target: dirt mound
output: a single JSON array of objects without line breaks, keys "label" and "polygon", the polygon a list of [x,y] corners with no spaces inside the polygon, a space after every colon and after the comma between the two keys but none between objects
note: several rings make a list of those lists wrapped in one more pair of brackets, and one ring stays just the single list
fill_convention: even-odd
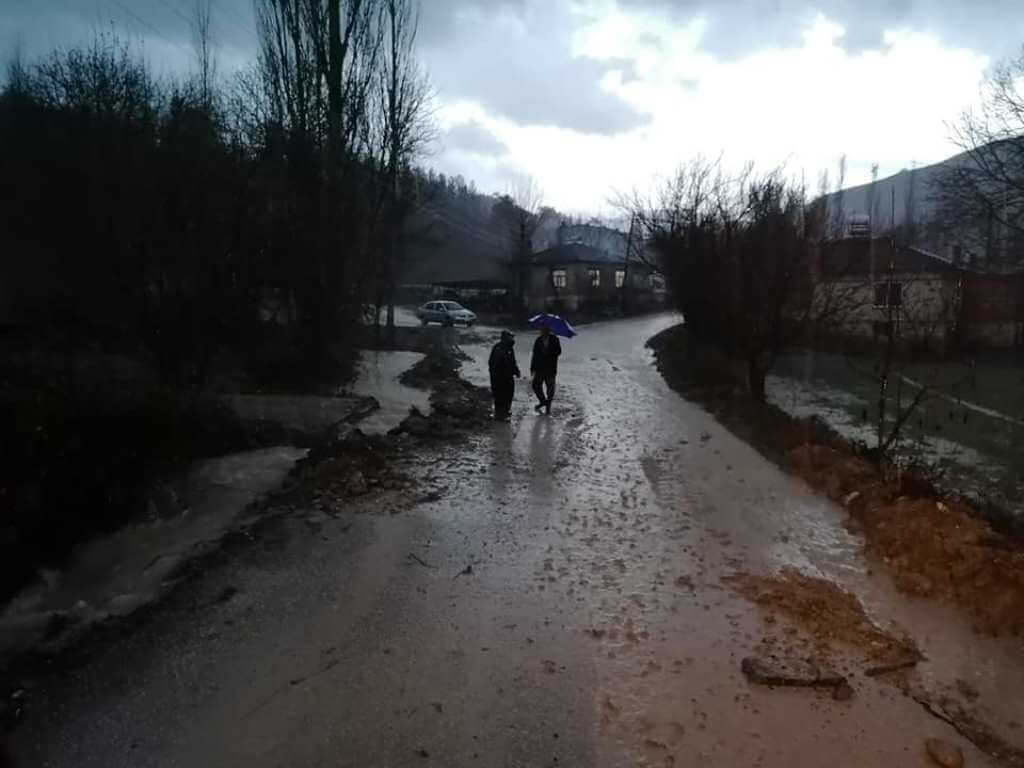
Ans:
[{"label": "dirt mound", "polygon": [[417,408],[412,408],[408,417],[392,431],[391,435],[407,434],[424,440],[446,440],[457,439],[478,428],[490,419],[490,399],[487,390],[458,379],[445,386],[435,387],[430,399],[432,410],[431,415],[424,415]]},{"label": "dirt mound", "polygon": [[366,435],[354,428],[343,437],[333,442],[313,448],[306,457],[297,463],[291,474],[297,484],[290,493],[329,495],[335,497],[355,497],[364,495],[375,489],[396,489],[405,487],[409,481],[397,466],[398,450],[387,438]]},{"label": "dirt mound", "polygon": [[980,629],[992,633],[1007,631],[1018,633],[1024,628],[1024,554],[1007,539],[994,532],[987,523],[971,515],[971,510],[962,503],[904,494],[914,489],[901,479],[885,480],[868,461],[825,446],[807,443],[788,452],[786,462],[800,476],[846,506],[856,527],[864,532],[869,550],[883,559],[901,590],[918,596],[950,598],[964,607],[978,620]]},{"label": "dirt mound", "polygon": [[907,592],[922,596],[938,596],[954,600],[968,608],[984,630],[993,633],[1004,631],[1019,633],[1024,627],[1024,553],[1014,550],[1009,543],[994,533],[986,523],[971,517],[963,506],[953,502],[945,503],[927,499],[909,499],[901,497],[888,504],[862,505],[857,516],[865,529],[870,549],[880,555],[894,571],[897,584]]},{"label": "dirt mound", "polygon": [[421,389],[430,389],[440,384],[458,380],[458,370],[461,364],[457,358],[452,355],[431,353],[426,356],[400,375],[399,380],[403,385]]},{"label": "dirt mound", "polygon": [[805,443],[788,452],[786,460],[792,470],[813,486],[822,490],[834,500],[838,500],[855,491],[859,492],[863,495],[869,488],[881,488],[881,480],[875,467],[865,460],[828,446],[811,443]]},{"label": "dirt mound", "polygon": [[855,647],[863,651],[871,660],[889,660],[919,656],[915,643],[908,637],[898,638],[880,628],[869,619],[857,597],[831,582],[808,576],[792,568],[785,568],[776,576],[758,576],[741,573],[730,578],[729,582],[742,595],[756,604],[786,616],[807,630],[825,651],[835,642]]},{"label": "dirt mound", "polygon": [[432,353],[418,362],[400,377],[400,381],[406,385],[430,390],[431,413],[428,417],[415,408],[410,410],[410,415],[391,432],[395,435],[406,434],[422,439],[435,440],[455,439],[481,426],[490,418],[490,397],[488,391],[462,379],[459,375],[461,364],[460,351],[450,349]]}]

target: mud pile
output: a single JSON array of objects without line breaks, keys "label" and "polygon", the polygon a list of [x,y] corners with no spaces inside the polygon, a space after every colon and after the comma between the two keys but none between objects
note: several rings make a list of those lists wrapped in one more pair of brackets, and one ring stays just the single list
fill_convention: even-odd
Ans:
[{"label": "mud pile", "polygon": [[463,355],[460,351],[442,351],[434,350],[400,377],[400,381],[407,385],[431,390],[431,415],[425,415],[415,408],[410,409],[410,414],[398,427],[391,431],[391,435],[407,434],[424,440],[445,440],[456,439],[480,427],[489,420],[491,405],[489,391],[466,381],[459,376],[459,369]]},{"label": "mud pile", "polygon": [[416,388],[429,390],[451,382],[458,381],[458,370],[462,361],[452,353],[446,354],[432,349],[426,356],[400,375],[398,380],[404,385]]},{"label": "mud pile", "polygon": [[647,344],[655,351],[658,367],[671,387],[706,406],[726,427],[767,456],[850,510],[849,527],[864,534],[868,550],[879,557],[891,569],[896,584],[907,593],[951,599],[971,613],[980,630],[995,634],[1007,631],[1019,634],[1024,630],[1024,545],[1021,538],[997,533],[987,521],[999,522],[993,509],[979,509],[959,500],[943,500],[928,479],[909,471],[892,478],[883,476],[877,464],[860,454],[819,419],[797,419],[773,406],[755,403],[740,388],[725,356],[704,350],[693,360],[686,353],[690,339],[681,325],[653,337]]},{"label": "mud pile", "polygon": [[383,437],[366,435],[356,428],[337,440],[312,449],[306,457],[297,463],[290,476],[298,486],[291,491],[303,490],[306,494],[328,495],[335,497],[356,497],[364,495],[375,489],[397,490],[408,486],[409,480],[399,467],[400,451],[393,441]]},{"label": "mud pile", "polygon": [[851,526],[864,532],[869,551],[881,558],[892,570],[897,586],[910,594],[954,600],[969,611],[983,631],[995,634],[1006,630],[1016,634],[1024,630],[1024,552],[1011,540],[993,531],[987,523],[971,515],[970,507],[955,501],[938,501],[929,497],[903,493],[906,489],[899,480],[885,481],[869,462],[825,446],[807,444],[790,451],[786,458],[790,467],[810,483],[845,505],[851,516]]},{"label": "mud pile", "polygon": [[870,548],[880,554],[895,572],[896,583],[905,591],[922,596],[936,595],[954,600],[968,608],[985,631],[995,634],[1005,630],[1018,635],[1024,628],[1024,553],[1013,550],[1011,543],[991,531],[988,525],[971,517],[961,505],[951,502],[947,504],[929,499],[909,499],[902,497],[887,505],[861,505],[858,517],[864,526]]},{"label": "mud pile", "polygon": [[729,582],[740,594],[769,611],[781,614],[808,631],[818,645],[820,652],[827,653],[835,642],[861,649],[867,658],[881,662],[891,662],[920,657],[914,641],[907,636],[899,637],[880,628],[869,619],[857,597],[831,582],[808,576],[792,568],[785,568],[778,575],[762,576],[740,573],[730,578]]}]

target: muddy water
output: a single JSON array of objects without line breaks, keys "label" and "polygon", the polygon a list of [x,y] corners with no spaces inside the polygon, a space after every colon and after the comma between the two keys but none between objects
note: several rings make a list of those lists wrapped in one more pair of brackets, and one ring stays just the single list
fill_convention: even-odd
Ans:
[{"label": "muddy water", "polygon": [[[874,620],[910,631],[928,656],[916,684],[941,687],[969,675],[992,722],[1010,737],[1021,717],[1019,645],[975,637],[964,620],[947,609],[899,597],[879,566],[864,562],[858,540],[842,528],[840,510],[730,436],[708,414],[669,391],[651,365],[643,341],[677,319],[665,316],[590,326],[565,344],[553,416],[534,416],[526,387],[520,384],[512,424],[498,424],[458,445],[422,449],[415,465],[425,494],[402,515],[381,513],[381,500],[373,498],[326,514],[300,509],[282,519],[280,531],[196,585],[198,609],[171,610],[144,636],[126,640],[68,682],[41,690],[14,746],[26,765],[440,766],[924,766],[923,740],[934,735],[962,745],[970,767],[993,764],[948,727],[883,680],[863,677],[864,660],[855,651],[836,659],[856,690],[850,703],[808,690],[770,690],[749,685],[739,673],[740,660],[769,639],[806,653],[801,634],[780,619],[770,623],[722,580],[737,569],[758,573],[789,565],[838,581],[861,594]],[[482,376],[487,346],[472,347],[466,375]],[[211,600],[228,586],[238,593],[225,603]],[[520,338],[521,364],[529,342]]]},{"label": "muddy water", "polygon": [[[626,753],[635,764],[768,765],[820,765],[825,751],[846,751],[851,765],[916,763],[919,736],[948,730],[891,687],[862,677],[866,664],[853,653],[838,656],[854,676],[858,695],[852,704],[839,704],[807,691],[766,691],[748,687],[739,673],[739,658],[756,651],[766,632],[760,614],[728,591],[720,578],[736,571],[773,571],[786,564],[839,583],[861,596],[873,618],[884,627],[910,632],[928,658],[914,684],[921,690],[951,692],[962,679],[980,692],[979,707],[995,730],[1012,742],[1024,717],[1024,699],[1012,695],[1024,682],[1020,642],[979,637],[954,608],[907,598],[895,591],[880,565],[865,562],[860,540],[842,528],[842,511],[771,465],[666,388],[638,341],[627,338],[645,321],[587,328],[579,338],[568,341],[560,375],[562,403],[553,421],[526,416],[515,431],[510,450],[521,453],[534,470],[531,492],[541,499],[554,492],[563,515],[556,536],[535,568],[535,579],[545,589],[555,591],[584,613],[601,682],[592,697],[606,753]],[[649,322],[641,336],[646,339],[670,319]],[[547,474],[564,477],[561,482],[549,482]]]},{"label": "muddy water", "polygon": [[301,448],[278,447],[240,453],[197,463],[181,480],[180,512],[132,525],[80,545],[63,571],[44,572],[37,583],[27,588],[5,608],[0,620],[0,652],[41,633],[54,615],[61,614],[82,625],[112,615],[125,614],[154,598],[173,569],[197,548],[220,537],[248,504],[278,486],[296,461],[307,452]]},{"label": "muddy water", "polygon": [[422,358],[422,354],[403,351],[362,351],[356,380],[349,390],[355,395],[376,397],[381,408],[359,422],[359,428],[366,433],[382,434],[396,426],[408,415],[410,407],[416,407],[424,413],[429,413],[429,392],[405,386],[397,378]]},{"label": "muddy water", "polygon": [[[163,513],[82,544],[62,571],[47,571],[0,612],[0,655],[12,649],[27,646],[43,635],[55,616],[65,617],[80,628],[111,615],[126,615],[159,595],[165,580],[180,562],[223,534],[250,503],[280,486],[293,464],[307,452],[291,446],[279,446],[198,461],[188,472],[162,486],[177,488],[180,494]],[[352,390],[354,395],[373,395],[382,407],[358,424],[366,433],[383,433],[398,424],[412,405],[429,411],[428,393],[399,384],[398,376],[423,357],[416,352],[364,352]],[[352,398],[276,395],[234,396],[229,402],[242,419],[274,421],[286,429],[312,435],[348,416],[354,404]]]}]

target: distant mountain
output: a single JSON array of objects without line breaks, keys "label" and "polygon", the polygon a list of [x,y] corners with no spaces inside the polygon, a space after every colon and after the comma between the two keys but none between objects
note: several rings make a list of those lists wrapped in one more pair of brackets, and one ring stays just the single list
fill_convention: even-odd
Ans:
[{"label": "distant mountain", "polygon": [[872,228],[875,233],[887,231],[904,224],[907,219],[908,202],[915,218],[932,219],[937,215],[938,207],[933,190],[945,171],[963,161],[965,155],[961,154],[935,164],[916,168],[912,170],[904,169],[893,175],[879,179],[875,182],[846,188],[826,196],[830,206],[841,205],[844,221],[849,222],[857,217],[867,216],[873,224]]},{"label": "distant mountain", "polygon": [[[972,187],[986,189],[985,199],[1004,201],[996,216],[1004,216],[1006,221],[1024,220],[1024,208],[1017,194],[1009,194],[977,169],[979,164],[966,151],[934,164],[900,172],[870,183],[842,189],[823,198],[828,210],[828,230],[831,237],[871,234],[876,237],[894,234],[905,242],[949,261],[959,260],[988,269],[1018,269],[1024,254],[1024,242],[1020,242],[1020,233],[994,219],[992,209],[978,202],[978,198],[961,190]],[[980,158],[1020,162],[1013,158],[1019,151],[1006,142],[987,146]]]}]

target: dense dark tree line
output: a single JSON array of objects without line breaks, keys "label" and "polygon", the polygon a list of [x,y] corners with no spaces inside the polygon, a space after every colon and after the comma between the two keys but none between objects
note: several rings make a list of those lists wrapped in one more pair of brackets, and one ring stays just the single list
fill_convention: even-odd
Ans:
[{"label": "dense dark tree line", "polygon": [[417,5],[411,0],[258,0],[260,53],[254,66],[231,80],[218,80],[201,3],[196,25],[197,74],[177,79],[155,77],[141,52],[108,32],[79,47],[54,51],[36,61],[11,60],[0,88],[0,232],[3,236],[0,264],[0,465],[0,593],[14,589],[41,563],[57,564],[76,542],[137,512],[154,475],[181,461],[248,445],[251,439],[204,393],[220,374],[244,375],[255,385],[295,387],[343,376],[354,357],[352,327],[368,303],[389,304],[393,296],[403,220],[425,189],[413,165],[431,135],[429,88],[414,56]]},{"label": "dense dark tree line", "polygon": [[0,222],[6,238],[5,282],[20,287],[6,296],[6,314],[18,322],[93,338],[151,356],[165,384],[203,387],[213,358],[222,350],[237,352],[259,370],[270,364],[315,375],[350,357],[345,330],[366,302],[386,304],[394,291],[396,234],[418,191],[410,166],[430,137],[429,91],[414,59],[415,7],[407,0],[264,0],[258,5],[262,48],[258,66],[223,87],[211,85],[208,65],[189,81],[169,82],[154,78],[142,56],[109,34],[83,47],[57,51],[35,63],[12,62],[0,98],[0,174],[7,189]]}]

